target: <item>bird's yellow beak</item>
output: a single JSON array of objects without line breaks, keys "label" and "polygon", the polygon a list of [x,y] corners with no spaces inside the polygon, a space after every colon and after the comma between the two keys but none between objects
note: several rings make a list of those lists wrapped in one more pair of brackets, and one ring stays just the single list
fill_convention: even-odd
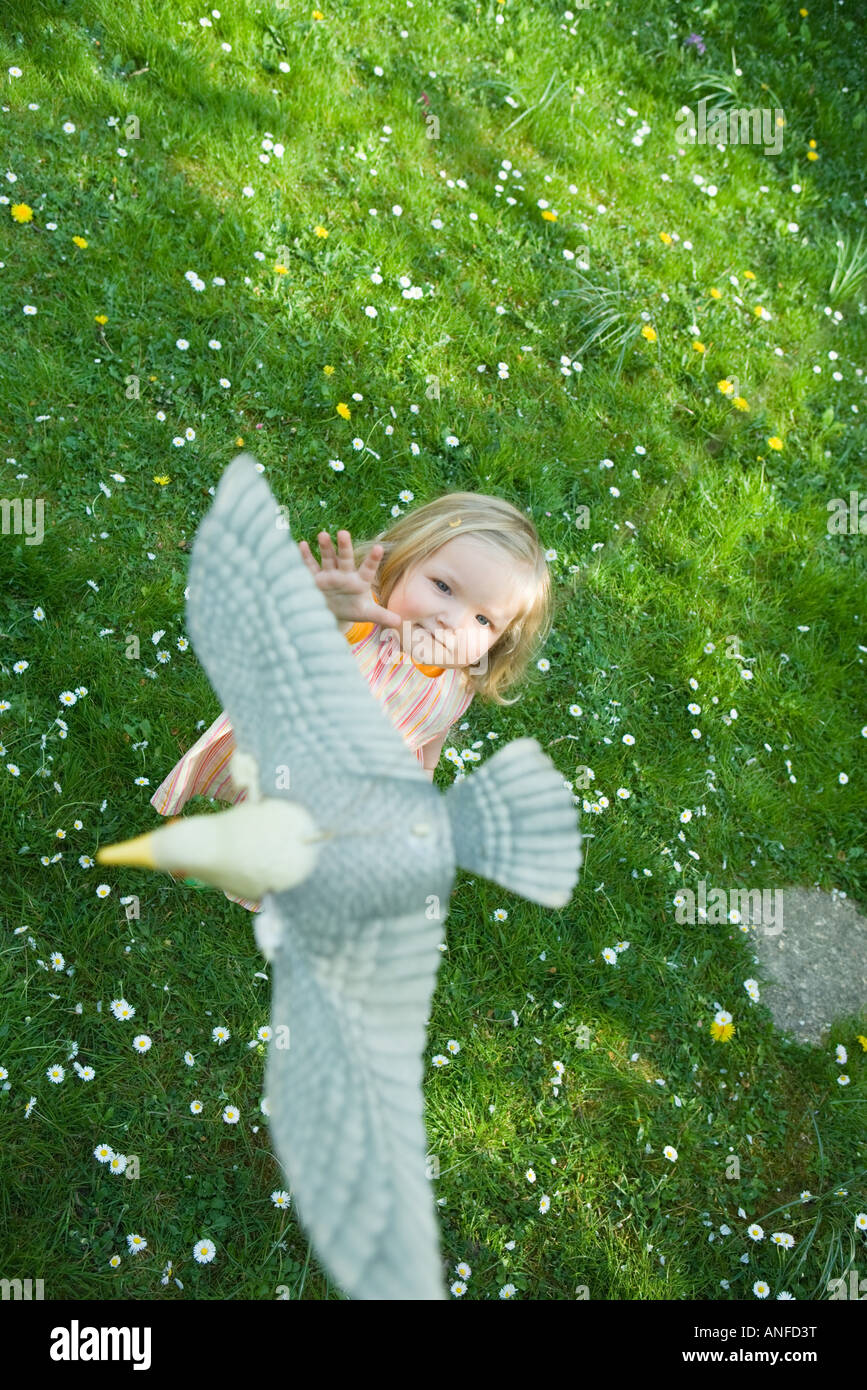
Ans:
[{"label": "bird's yellow beak", "polygon": [[[97,863],[109,865],[125,865],[155,869],[159,867],[156,862],[153,844],[153,831],[126,841],[102,847],[96,853]],[[173,816],[166,824],[171,825],[182,818]]]},{"label": "bird's yellow beak", "polygon": [[152,844],[152,834],[149,833],[126,841],[102,847],[96,853],[97,863],[108,865],[128,865],[152,869],[156,868]]}]

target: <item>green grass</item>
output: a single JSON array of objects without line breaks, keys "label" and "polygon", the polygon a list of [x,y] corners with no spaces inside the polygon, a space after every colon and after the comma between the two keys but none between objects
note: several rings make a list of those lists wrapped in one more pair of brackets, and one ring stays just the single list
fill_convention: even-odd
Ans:
[{"label": "green grass", "polygon": [[[729,887],[833,886],[864,902],[865,541],[826,532],[827,503],[863,482],[865,305],[856,190],[867,159],[859,86],[866,45],[840,6],[718,3],[709,19],[685,3],[595,4],[563,22],[560,6],[527,3],[328,5],[321,21],[299,7],[234,4],[207,30],[190,3],[7,3],[0,22],[0,126],[4,148],[0,234],[2,497],[45,499],[44,543],[2,536],[1,832],[4,845],[0,1126],[0,1275],[45,1278],[47,1298],[113,1298],[338,1298],[292,1215],[269,1200],[284,1185],[260,1110],[270,993],[247,914],[218,893],[78,861],[155,824],[148,795],[221,708],[190,648],[180,651],[189,545],[239,437],[260,459],[298,539],[346,526],[360,539],[382,529],[405,488],[418,504],[449,489],[494,492],[529,510],[554,561],[557,622],[518,706],[471,706],[457,748],[534,735],[577,789],[587,859],[570,907],[553,914],[462,873],[455,884],[428,1038],[428,1058],[461,1047],[425,1080],[426,1119],[449,1283],[460,1260],[472,1267],[464,1298],[575,1299],[754,1299],[754,1281],[808,1300],[866,1256],[854,1217],[866,1208],[864,1019],[841,1019],[823,1049],[796,1046],[743,991],[758,967],[738,928],[676,925],[672,898],[702,876]],[[787,119],[779,157],[752,146],[678,148],[673,134],[699,80],[733,85],[743,106],[778,97]],[[112,1175],[92,1157],[99,1142],[139,1159],[139,1181]],[[718,1044],[709,1026],[719,1007],[733,1013],[735,1037]],[[838,1086],[834,1044],[846,1045],[851,1086]],[[123,995],[137,1010],[132,1022],[114,1020],[108,1002]],[[81,1082],[68,1059],[73,1039],[95,1079]],[[191,1251],[208,1236],[217,1258],[199,1267]],[[746,412],[716,388],[736,377]],[[141,919],[127,920],[120,896],[139,895]],[[266,131],[286,152],[259,163]],[[794,1250],[771,1249],[774,1230],[792,1233]],[[623,939],[631,943],[610,966],[600,953]],[[444,756],[435,780],[446,788],[456,769]],[[167,1259],[185,1288],[159,1282]],[[425,292],[403,299],[400,275]],[[707,54],[682,43],[697,28]],[[127,1233],[149,1242],[131,1257]]]}]

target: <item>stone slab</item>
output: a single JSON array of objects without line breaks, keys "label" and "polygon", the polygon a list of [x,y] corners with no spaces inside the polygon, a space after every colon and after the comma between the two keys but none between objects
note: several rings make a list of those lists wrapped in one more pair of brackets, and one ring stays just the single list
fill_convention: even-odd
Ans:
[{"label": "stone slab", "polygon": [[776,1027],[790,1033],[796,1042],[817,1046],[827,1041],[827,1033],[832,1023],[841,1017],[860,1014],[865,1021],[859,1031],[867,1033],[867,919],[850,899],[833,890],[829,892],[795,886],[782,889],[782,923],[763,930],[760,912],[744,915],[754,929],[750,934],[764,979],[760,981],[761,1001],[769,1007]]}]

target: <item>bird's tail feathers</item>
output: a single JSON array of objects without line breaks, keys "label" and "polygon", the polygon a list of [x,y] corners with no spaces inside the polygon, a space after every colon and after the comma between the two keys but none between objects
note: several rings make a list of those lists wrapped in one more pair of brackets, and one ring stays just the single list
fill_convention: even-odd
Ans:
[{"label": "bird's tail feathers", "polygon": [[562,777],[535,739],[524,737],[510,742],[469,776],[451,787],[444,800],[449,814],[457,865],[466,870],[475,872],[532,901],[551,907],[563,907],[569,902],[582,860],[578,813]]}]

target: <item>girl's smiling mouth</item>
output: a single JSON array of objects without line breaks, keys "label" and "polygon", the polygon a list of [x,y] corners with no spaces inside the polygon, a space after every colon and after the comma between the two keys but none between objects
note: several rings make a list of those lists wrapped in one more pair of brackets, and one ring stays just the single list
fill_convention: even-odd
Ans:
[{"label": "girl's smiling mouth", "polygon": [[450,647],[432,632],[419,623],[413,624],[415,630],[429,639],[433,647],[438,647],[449,656],[451,655]]}]

